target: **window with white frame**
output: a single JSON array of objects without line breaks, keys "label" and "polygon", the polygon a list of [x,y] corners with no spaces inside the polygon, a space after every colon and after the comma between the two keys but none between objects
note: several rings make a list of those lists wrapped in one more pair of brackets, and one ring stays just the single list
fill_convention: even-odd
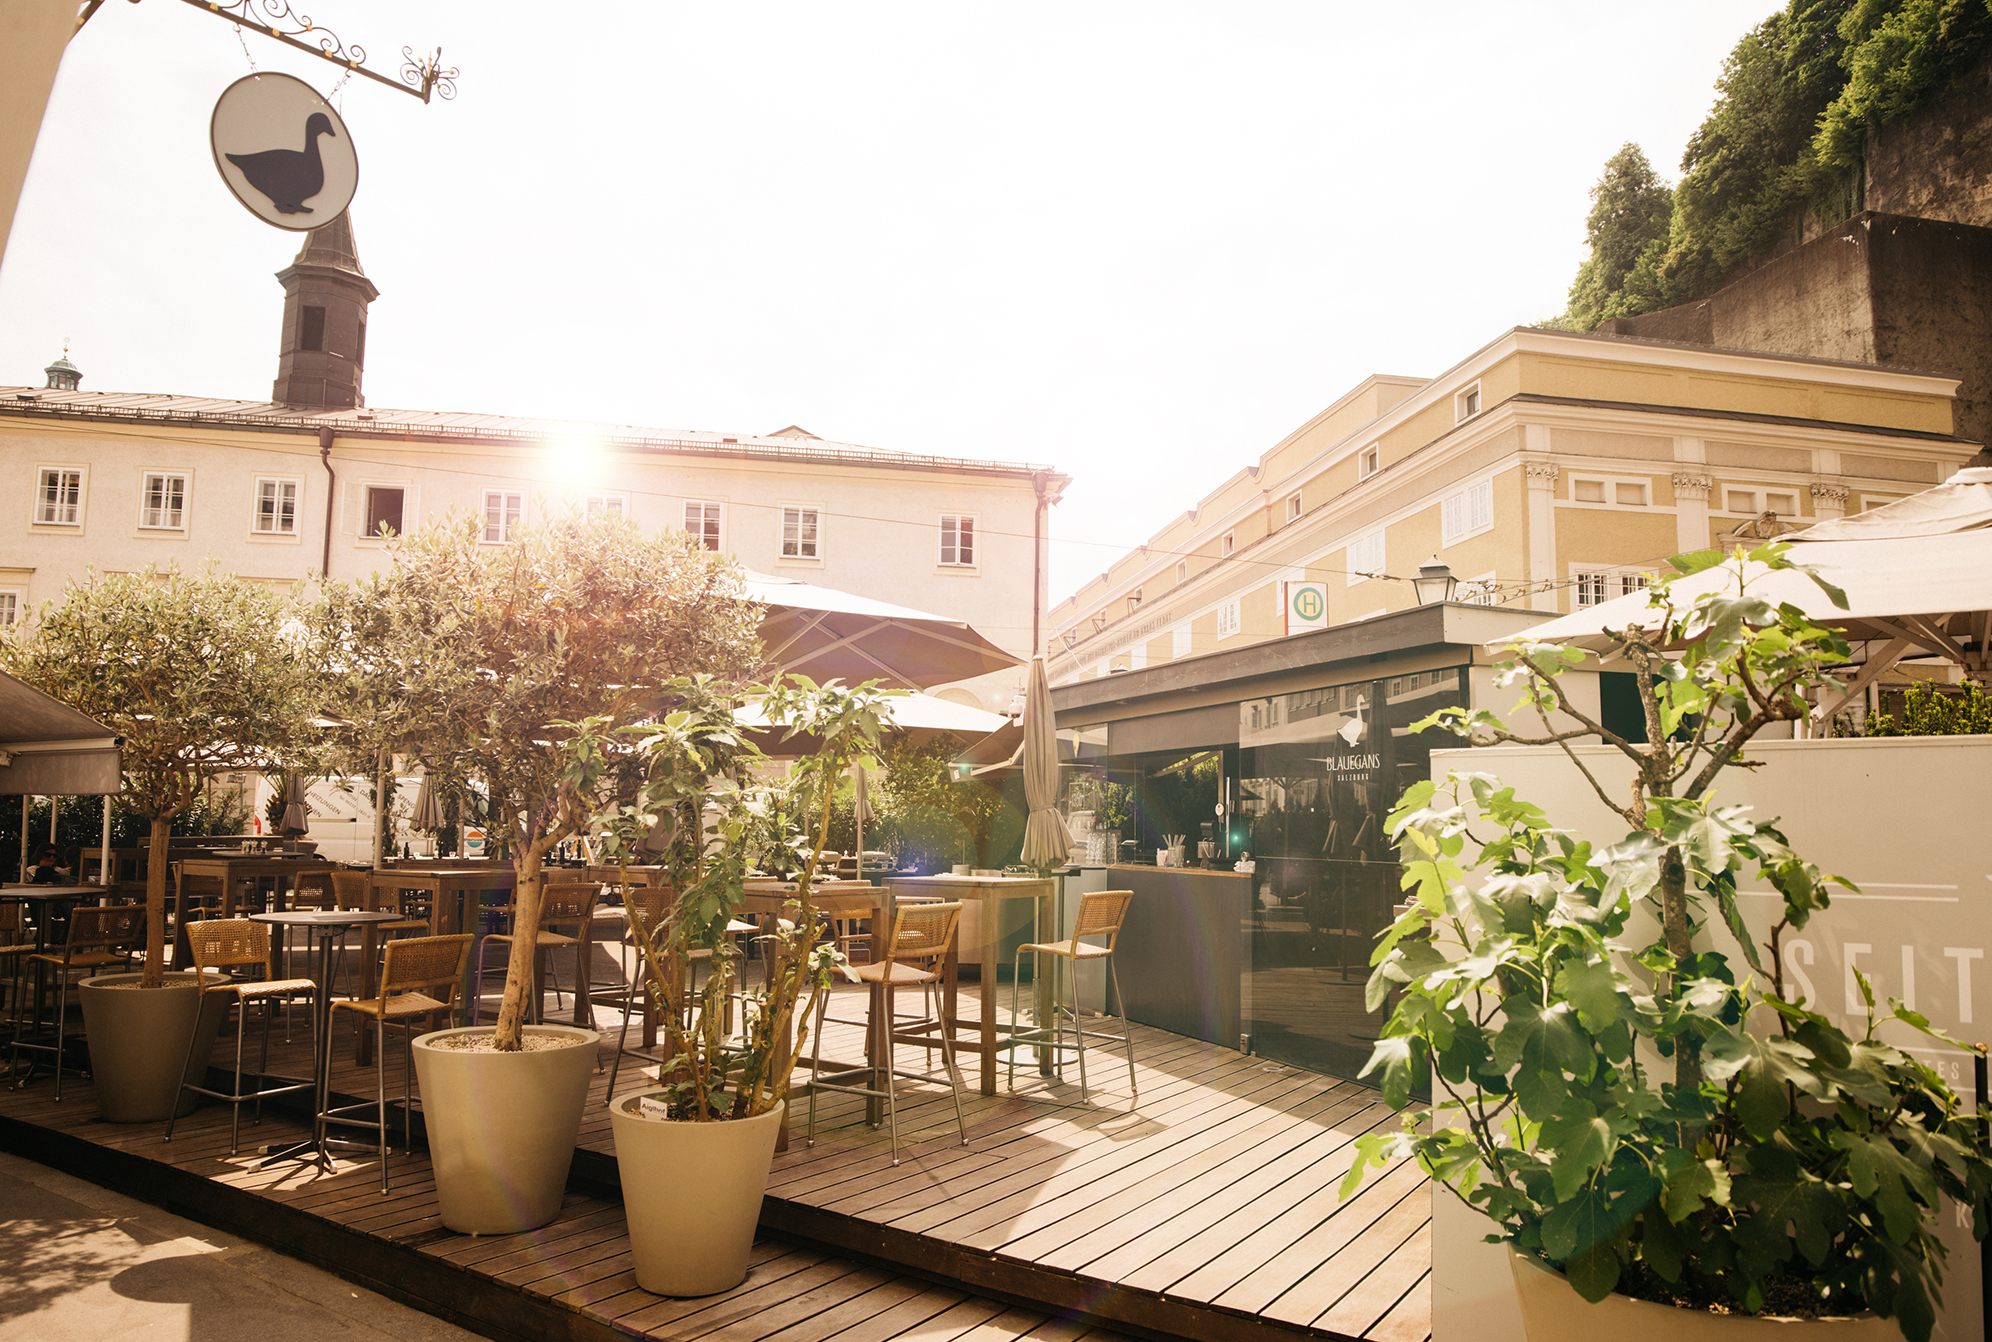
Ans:
[{"label": "window with white frame", "polygon": [[183,473],[145,472],[142,482],[139,527],[150,530],[185,530],[188,479]]},{"label": "window with white frame", "polygon": [[721,548],[722,505],[714,501],[687,500],[684,505],[684,527],[707,551],[718,552]]},{"label": "window with white frame", "polygon": [[1500,604],[1496,573],[1492,571],[1474,577],[1461,580],[1456,588],[1454,600],[1461,603],[1491,606]]},{"label": "window with white frame", "polygon": [[1444,543],[1450,544],[1491,527],[1493,522],[1491,481],[1483,481],[1443,498],[1441,507],[1442,535]]},{"label": "window with white frame", "polygon": [[12,628],[19,619],[21,600],[21,595],[18,591],[0,589],[0,628]]},{"label": "window with white frame", "polygon": [[1795,516],[1797,512],[1797,494],[1788,490],[1724,489],[1724,511],[1758,517],[1764,511],[1783,517]]},{"label": "window with white frame", "polygon": [[402,534],[406,493],[405,486],[368,486],[365,492],[366,504],[361,535],[376,538],[384,533]]},{"label": "window with white frame", "polygon": [[1234,636],[1240,632],[1240,602],[1234,599],[1220,605],[1216,611],[1217,637],[1222,638]]},{"label": "window with white frame", "polygon": [[821,559],[821,509],[811,506],[784,506],[780,557],[788,559]]},{"label": "window with white frame", "polygon": [[1187,561],[1178,561],[1175,567],[1175,581],[1177,585],[1186,584],[1189,574]]},{"label": "window with white frame", "polygon": [[255,480],[255,503],[252,518],[252,532],[265,535],[296,535],[302,482],[295,479],[262,477]]},{"label": "window with white frame", "polygon": [[1456,423],[1462,422],[1479,414],[1481,410],[1481,391],[1479,382],[1476,381],[1458,392],[1455,397]]},{"label": "window with white frame", "polygon": [[510,491],[486,491],[484,495],[484,522],[483,539],[486,543],[503,544],[513,540],[523,514],[523,493]]},{"label": "window with white frame", "polygon": [[62,467],[41,467],[38,472],[38,483],[35,503],[34,520],[38,525],[81,526],[82,518],[84,473],[80,468]]},{"label": "window with white frame", "polygon": [[1143,591],[1142,587],[1137,587],[1126,597],[1126,611],[1131,616],[1139,607],[1143,599]]},{"label": "window with white frame", "polygon": [[1192,649],[1192,631],[1190,626],[1186,624],[1176,628],[1172,632],[1172,658],[1182,658],[1188,656]]},{"label": "window with white frame", "polygon": [[976,563],[976,519],[973,515],[959,514],[941,514],[940,521],[939,563],[944,566],[973,567]]},{"label": "window with white frame", "polygon": [[1297,491],[1288,496],[1285,502],[1285,522],[1290,523],[1299,519],[1302,514],[1302,494]]},{"label": "window with white frame", "polygon": [[1220,557],[1230,557],[1235,551],[1235,532],[1228,531],[1222,535],[1220,542]]},{"label": "window with white frame", "polygon": [[1574,567],[1571,575],[1577,609],[1591,607],[1619,597],[1647,589],[1651,582],[1651,574],[1643,570],[1597,566]]},{"label": "window with white frame", "polygon": [[1359,479],[1365,479],[1377,473],[1380,469],[1380,444],[1374,444],[1362,450],[1359,456]]},{"label": "window with white frame", "polygon": [[583,496],[583,519],[592,520],[603,517],[621,519],[626,515],[626,499],[622,494],[592,493]]},{"label": "window with white frame", "polygon": [[1385,538],[1383,530],[1379,529],[1351,541],[1347,548],[1348,585],[1353,585],[1381,573],[1385,564]]}]

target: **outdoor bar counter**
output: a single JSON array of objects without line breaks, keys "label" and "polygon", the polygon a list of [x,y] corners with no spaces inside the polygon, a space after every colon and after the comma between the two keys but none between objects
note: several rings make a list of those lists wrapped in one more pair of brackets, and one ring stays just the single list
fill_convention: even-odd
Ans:
[{"label": "outdoor bar counter", "polygon": [[[1248,1016],[1244,989],[1253,884],[1251,875],[1202,868],[1113,865],[1105,867],[1103,889],[1131,889],[1135,898],[1115,948],[1116,971],[1129,1019],[1228,1047],[1239,1048]],[[1076,910],[1077,896],[1068,894],[1068,904]],[[1098,867],[1085,873],[1098,880]]]}]

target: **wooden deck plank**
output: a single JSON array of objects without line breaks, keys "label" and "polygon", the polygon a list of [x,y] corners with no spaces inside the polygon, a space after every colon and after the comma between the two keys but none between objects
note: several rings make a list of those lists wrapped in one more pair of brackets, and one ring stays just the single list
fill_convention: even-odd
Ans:
[{"label": "wooden deck plank", "polygon": [[1424,1176],[1408,1162],[1367,1183],[1345,1204],[1332,1185],[1315,1191],[1169,1288],[1171,1295],[1204,1301],[1251,1315],[1316,1266],[1331,1260],[1339,1247],[1407,1196],[1426,1198]]},{"label": "wooden deck plank", "polygon": [[[1429,1217],[1423,1180],[1413,1169],[1387,1171],[1344,1205],[1333,1197],[1350,1140],[1393,1116],[1369,1089],[1136,1025],[1138,1104],[1119,1066],[1106,1066],[1086,1106],[1070,1080],[1042,1086],[1033,1069],[1019,1094],[961,1095],[971,1143],[960,1146],[953,1098],[944,1086],[910,1087],[900,1110],[902,1164],[892,1166],[887,1132],[867,1125],[858,1099],[824,1097],[815,1148],[801,1143],[805,1072],[797,1077],[793,1145],[773,1162],[768,1205],[810,1215],[769,1221],[819,1242],[762,1239],[741,1288],[705,1301],[668,1301],[637,1288],[614,1181],[605,1070],[592,1077],[573,1187],[553,1223],[522,1235],[468,1237],[444,1229],[426,1155],[392,1155],[393,1188],[383,1197],[374,1156],[348,1153],[332,1174],[302,1164],[255,1170],[257,1146],[300,1139],[309,1125],[275,1103],[260,1126],[244,1121],[240,1154],[229,1154],[228,1107],[210,1103],[181,1121],[169,1145],[157,1125],[102,1124],[88,1081],[66,1081],[64,1104],[53,1105],[46,1081],[0,1096],[0,1120],[20,1119],[224,1188],[483,1286],[501,1332],[505,1310],[545,1309],[574,1339],[653,1335],[691,1342],[1125,1342],[1115,1324],[1212,1342],[1361,1335],[1382,1342],[1427,1342],[1430,1328]],[[335,1051],[334,1088],[370,1096],[376,1070],[354,1064],[350,1039]],[[272,1071],[310,1057],[304,1040],[272,1044]],[[862,1032],[835,1026],[824,1051],[856,1056]],[[901,1274],[891,1264],[958,1277],[962,1285],[934,1286]],[[1071,1309],[1108,1310],[1108,1318],[1067,1315]],[[600,1056],[613,1063],[613,1023]],[[622,1094],[639,1084],[625,1069]]]},{"label": "wooden deck plank", "polygon": [[1348,1147],[1362,1132],[1389,1122],[1395,1113],[1367,1093],[1356,1103],[1362,1106],[1222,1188],[1210,1190],[1162,1228],[1080,1262],[1089,1245],[1074,1246],[1040,1259],[1048,1267],[1078,1272],[1146,1290],[1167,1291],[1302,1200],[1334,1189],[1343,1175],[1335,1155]]}]

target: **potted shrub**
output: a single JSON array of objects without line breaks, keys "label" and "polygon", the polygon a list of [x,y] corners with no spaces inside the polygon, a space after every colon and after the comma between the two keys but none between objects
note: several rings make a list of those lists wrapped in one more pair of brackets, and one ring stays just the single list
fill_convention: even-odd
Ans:
[{"label": "potted shrub", "polygon": [[[1557,744],[1592,734],[1624,751],[1637,778],[1630,792],[1609,791],[1574,752],[1569,759],[1632,829],[1618,844],[1594,849],[1484,774],[1413,786],[1391,817],[1413,901],[1374,954],[1369,1008],[1397,997],[1368,1068],[1397,1108],[1429,1083],[1441,1123],[1361,1138],[1344,1195],[1374,1166],[1408,1156],[1496,1225],[1507,1245],[1531,1339],[1567,1338],[1580,1328],[1703,1335],[1790,1317],[1835,1320],[1833,1336],[1894,1335],[1927,1342],[1935,1319],[1944,1248],[1930,1231],[1941,1194],[1971,1208],[1982,1240],[1992,1188],[1984,1125],[1930,1067],[1878,1037],[1879,1023],[1942,1038],[1899,1000],[1878,1008],[1869,989],[1866,1025],[1846,1032],[1786,990],[1781,940],[1830,903],[1829,878],[1791,851],[1773,825],[1712,802],[1712,785],[1766,724],[1806,719],[1807,696],[1849,652],[1836,632],[1751,595],[1749,576],[1792,565],[1775,543],[1733,558],[1736,582],[1687,603],[1656,583],[1643,628],[1612,632],[1637,679],[1646,727],[1643,741],[1615,735],[1557,693],[1556,676],[1583,656],[1561,647],[1520,641],[1502,673],[1544,725],[1534,736],[1510,731],[1489,713],[1447,709],[1428,720],[1480,743]],[[1761,946],[1745,926],[1735,892],[1746,880],[1779,892],[1783,910]],[[1710,926],[1729,928],[1744,963],[1714,949]],[[1686,573],[1721,561],[1707,553],[1673,561]]]},{"label": "potted shrub", "polygon": [[505,546],[483,546],[476,523],[452,517],[394,543],[390,570],[329,592],[319,615],[330,664],[339,677],[341,714],[365,728],[356,736],[363,753],[406,748],[442,777],[482,779],[490,802],[489,833],[514,866],[516,921],[496,1026],[442,1030],[416,1039],[413,1048],[443,1224],[464,1233],[510,1233],[543,1225],[558,1213],[600,1040],[592,1029],[526,1023],[537,982],[535,953],[546,857],[600,809],[615,780],[614,761],[572,769],[567,724],[592,716],[624,724],[645,716],[665,681],[691,670],[741,675],[756,657],[758,609],[741,599],[737,567],[679,533],[649,537],[621,517],[561,518],[518,532]]},{"label": "potted shrub", "polygon": [[[663,847],[678,901],[659,926],[646,926],[632,906],[631,923],[645,980],[659,1003],[679,1002],[696,953],[710,970],[689,1003],[689,1020],[666,1008],[658,1086],[614,1099],[611,1112],[637,1282],[645,1290],[678,1297],[726,1291],[743,1281],[794,1066],[807,1045],[815,1006],[842,960],[833,946],[819,945],[812,877],[828,843],[833,800],[851,763],[876,751],[890,693],[870,683],[851,690],[798,677],[752,691],[766,701],[769,719],[820,742],[778,783],[751,781],[759,752],[734,730],[731,701],[707,681],[681,682],[657,724],[621,734],[635,748],[644,773],[639,791],[601,820],[624,859],[641,834]],[[798,887],[781,926],[760,938],[770,969],[766,987],[741,992],[742,958],[726,928],[742,909],[745,881],[756,866],[794,869]],[[613,745],[599,720],[573,736],[578,759],[597,755]],[[741,999],[740,1033],[728,1036],[729,995]]]},{"label": "potted shrub", "polygon": [[[172,822],[200,802],[210,779],[219,773],[280,767],[311,750],[317,680],[302,626],[289,617],[287,603],[264,586],[210,571],[191,577],[172,567],[98,576],[68,586],[61,603],[47,606],[0,645],[8,669],[29,683],[95,719],[123,738],[121,807],[148,822],[150,851],[146,897],[146,948],[142,973],[87,977],[79,987],[96,1093],[105,1121],[150,1122],[191,1111],[199,1098],[179,1089],[198,999],[193,974],[165,972],[165,898]],[[206,1075],[207,1050],[223,1013],[217,997],[184,1075],[191,1080]]]}]

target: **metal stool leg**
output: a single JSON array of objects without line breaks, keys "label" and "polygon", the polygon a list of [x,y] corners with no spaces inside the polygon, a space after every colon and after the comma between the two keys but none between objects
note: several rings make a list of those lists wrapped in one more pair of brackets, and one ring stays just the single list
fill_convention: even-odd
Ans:
[{"label": "metal stool leg", "polygon": [[1138,1100],[1138,1083],[1136,1079],[1131,1030],[1125,1014],[1125,1005],[1118,986],[1113,957],[1109,956],[1107,962],[1109,986],[1114,995],[1115,1001],[1123,1027],[1123,1036],[1130,1079],[1131,1101]]},{"label": "metal stool leg", "polygon": [[[1014,1093],[1014,1076],[1018,1034],[1019,987],[1020,981],[1022,947],[1020,946],[1013,959],[1012,994],[1010,1008],[1010,1042],[1005,1051],[1007,1060],[1007,1075],[1006,1088]],[[1037,953],[1033,950],[1034,970],[1034,980],[1038,963]]]},{"label": "metal stool leg", "polygon": [[376,1036],[375,1063],[377,1070],[377,1101],[378,1147],[382,1176],[381,1193],[386,1194],[389,1190],[387,1128],[385,1120],[385,1074],[386,1066],[385,1043],[385,1014],[376,1015]]},{"label": "metal stool leg", "polygon": [[806,1137],[806,1146],[813,1147],[818,1093],[816,1082],[820,1072],[820,1060],[824,1022],[827,1012],[829,993],[827,989],[818,995],[811,1065],[811,1079]]},{"label": "metal stool leg", "polygon": [[929,1019],[938,1021],[941,1027],[939,1031],[943,1063],[947,1072],[963,1146],[967,1146],[969,1142],[961,1096],[961,1081],[956,1064],[953,1046],[942,1017],[941,989],[939,982],[923,986],[923,1005],[927,991],[932,991],[934,1002]]}]

